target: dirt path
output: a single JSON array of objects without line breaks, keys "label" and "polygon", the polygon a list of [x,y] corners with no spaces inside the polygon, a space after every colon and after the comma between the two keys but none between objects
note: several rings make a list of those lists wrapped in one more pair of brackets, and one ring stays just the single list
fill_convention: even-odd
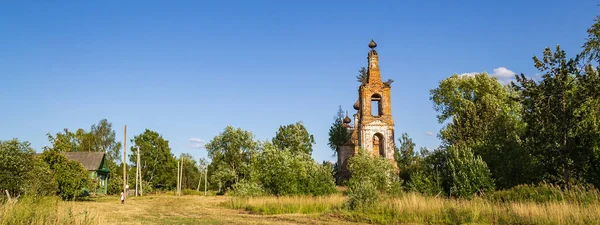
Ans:
[{"label": "dirt path", "polygon": [[157,196],[130,197],[125,205],[120,204],[118,197],[105,197],[92,200],[94,201],[72,202],[64,202],[64,207],[71,207],[75,215],[82,216],[86,215],[95,217],[99,220],[99,224],[352,224],[347,221],[341,220],[335,217],[317,214],[310,215],[296,214],[274,215],[260,215],[250,214],[242,210],[229,209],[219,205],[229,199],[229,197],[219,196],[181,196],[159,195]]}]

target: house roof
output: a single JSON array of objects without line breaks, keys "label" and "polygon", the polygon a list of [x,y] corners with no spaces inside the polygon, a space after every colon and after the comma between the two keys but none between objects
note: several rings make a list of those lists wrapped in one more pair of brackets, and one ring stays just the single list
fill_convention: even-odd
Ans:
[{"label": "house roof", "polygon": [[77,161],[81,163],[87,170],[93,171],[98,170],[101,164],[105,154],[104,152],[64,152],[64,154],[68,159]]}]

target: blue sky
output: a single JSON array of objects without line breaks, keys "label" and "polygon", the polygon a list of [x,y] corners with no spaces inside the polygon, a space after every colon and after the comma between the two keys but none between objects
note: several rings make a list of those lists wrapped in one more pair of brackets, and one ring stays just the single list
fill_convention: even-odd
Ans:
[{"label": "blue sky", "polygon": [[435,135],[441,127],[437,122],[428,93],[439,81],[455,73],[486,72],[504,76],[513,72],[535,75],[531,56],[540,55],[544,47],[560,44],[572,55],[578,52],[599,8],[596,1],[506,1],[295,1],[125,1],[71,1],[3,2],[0,10],[0,140],[15,138],[30,141],[38,151],[48,143],[45,134],[58,132],[64,129],[88,128],[104,118],[113,123],[119,140],[123,141],[123,126],[127,125],[127,140],[147,128],[157,131],[169,140],[174,153],[188,152],[198,157],[206,156],[206,149],[194,148],[196,138],[207,142],[229,125],[252,131],[258,140],[267,140],[274,136],[278,126],[302,121],[316,140],[313,156],[318,160],[335,160],[327,144],[327,133],[339,105],[350,112],[358,94],[355,77],[359,68],[367,65],[368,43],[373,37],[378,44],[382,79],[395,79],[392,88],[392,111],[396,124],[396,138],[406,131],[419,146],[436,147],[440,142]]}]

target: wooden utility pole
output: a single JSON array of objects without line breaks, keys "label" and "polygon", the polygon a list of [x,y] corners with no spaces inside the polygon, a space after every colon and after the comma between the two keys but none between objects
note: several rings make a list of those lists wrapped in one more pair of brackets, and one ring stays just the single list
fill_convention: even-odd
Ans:
[{"label": "wooden utility pole", "polygon": [[177,185],[176,195],[179,195],[180,189],[179,185],[180,185],[179,181],[180,177],[180,159],[177,163],[177,180],[176,187]]},{"label": "wooden utility pole", "polygon": [[180,195],[182,195],[182,188],[183,190],[182,185],[183,173],[184,159],[182,153],[180,157],[181,164],[180,169],[181,169],[179,183]]},{"label": "wooden utility pole", "polygon": [[137,147],[137,171],[139,179],[140,187],[140,196],[144,195],[143,194],[143,181],[141,172],[140,155],[140,149],[138,145]]},{"label": "wooden utility pole", "polygon": [[126,135],[126,124],[124,127],[124,140],[123,145],[124,149],[123,160],[123,193],[124,199],[126,199],[127,193],[126,187],[127,183],[126,176],[126,142],[127,144]]},{"label": "wooden utility pole", "polygon": [[207,191],[207,167],[205,167],[205,187],[204,194],[206,197]]},{"label": "wooden utility pole", "polygon": [[[135,190],[135,196],[138,196],[138,189],[139,175],[138,171],[139,167],[139,162],[137,162],[136,165],[136,173]],[[139,160],[139,146],[136,146],[138,151],[137,150],[138,158]]]}]

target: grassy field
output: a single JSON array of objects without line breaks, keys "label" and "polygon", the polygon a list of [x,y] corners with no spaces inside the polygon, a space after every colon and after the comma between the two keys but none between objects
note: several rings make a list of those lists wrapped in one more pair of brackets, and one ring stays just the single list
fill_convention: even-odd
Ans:
[{"label": "grassy field", "polygon": [[357,211],[351,211],[344,208],[345,196],[335,195],[324,197],[273,197],[239,198],[224,196],[176,196],[164,194],[140,197],[130,197],[125,205],[121,205],[117,196],[93,198],[85,201],[65,202],[52,197],[31,205],[22,199],[21,204],[0,206],[0,224],[360,224],[364,223],[387,224],[600,224],[600,204],[594,203],[585,205],[563,202],[535,203],[531,202],[515,203],[494,203],[482,199],[466,200],[452,200],[443,198],[425,197],[414,194],[406,194],[400,197],[381,200],[373,207]]},{"label": "grassy field", "polygon": [[184,196],[162,195],[140,197],[130,197],[125,205],[121,205],[117,196],[111,196],[92,199],[88,201],[65,202],[59,201],[57,211],[67,211],[71,209],[76,218],[72,221],[83,221],[84,214],[89,218],[93,218],[91,222],[71,223],[75,224],[350,224],[336,217],[318,214],[298,214],[264,215],[255,214],[245,210],[228,208],[223,205],[232,200],[229,196]]}]

